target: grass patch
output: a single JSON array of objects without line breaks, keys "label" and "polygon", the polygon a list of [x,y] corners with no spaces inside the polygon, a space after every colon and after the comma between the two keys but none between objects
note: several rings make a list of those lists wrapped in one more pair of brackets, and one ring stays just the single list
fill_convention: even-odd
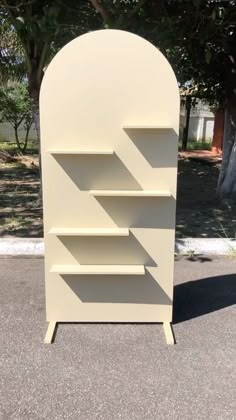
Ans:
[{"label": "grass patch", "polygon": [[[212,143],[211,142],[195,141],[189,141],[187,145],[187,151],[202,150],[211,150]],[[182,143],[180,140],[179,145],[179,149],[181,152],[182,148]]]},{"label": "grass patch", "polygon": [[[214,213],[216,221],[219,227],[219,231],[218,236],[225,239],[231,239],[236,240],[236,224],[235,205],[233,208],[233,205],[229,203],[226,202],[225,204],[224,217],[221,216],[223,215],[219,215],[217,209],[214,210]],[[225,225],[225,217],[227,220],[227,225]],[[233,250],[235,254],[236,257],[236,251],[234,250]]]},{"label": "grass patch", "polygon": [[[12,142],[4,140],[1,139],[0,144],[0,151],[6,152],[13,156],[20,154],[19,153],[19,151],[15,142]],[[34,155],[38,154],[38,145],[36,141],[30,140],[29,139],[26,153],[28,155]]]},{"label": "grass patch", "polygon": [[19,161],[15,161],[17,162],[12,162],[2,163],[2,168],[9,169],[25,169],[26,165],[23,163]]},{"label": "grass patch", "polygon": [[206,142],[202,142],[192,141],[188,143],[187,150],[211,150],[211,143]]}]

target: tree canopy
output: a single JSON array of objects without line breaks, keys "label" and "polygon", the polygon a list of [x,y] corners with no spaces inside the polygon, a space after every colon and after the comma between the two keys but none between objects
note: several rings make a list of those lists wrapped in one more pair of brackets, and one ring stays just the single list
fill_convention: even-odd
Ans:
[{"label": "tree canopy", "polygon": [[[236,0],[210,0],[148,0],[137,2],[139,6],[129,29],[143,36],[151,41],[166,55],[173,67],[180,85],[184,86],[188,83],[195,86],[199,97],[207,99],[211,103],[227,110],[226,126],[224,140],[223,161],[218,186],[218,192],[221,197],[229,197],[236,201]],[[119,11],[114,18],[113,1],[109,3],[103,0],[99,1],[101,17],[106,15],[114,19],[109,19],[110,26],[116,27],[119,17]],[[119,5],[124,2],[119,1]],[[104,21],[108,22],[106,17]]]},{"label": "tree canopy", "polygon": [[[227,124],[228,130],[224,142],[224,154],[219,186],[220,195],[236,196],[236,172],[234,173],[236,166],[236,62],[236,0],[83,0],[79,1],[71,0],[64,2],[60,0],[0,0],[0,19],[2,26],[1,30],[10,41],[7,48],[5,40],[0,47],[0,56],[6,70],[12,70],[13,65],[20,70],[20,66],[24,64],[28,75],[29,89],[34,111],[36,128],[38,124],[38,101],[39,91],[45,68],[56,51],[67,42],[77,36],[88,31],[101,28],[116,28],[128,30],[143,36],[155,44],[167,56],[175,71],[179,82],[181,86],[192,84],[196,87],[199,97],[206,98],[211,102],[227,109],[228,115]],[[17,51],[16,57],[13,51]]]},{"label": "tree canopy", "polygon": [[[24,83],[11,83],[9,86],[0,87],[0,122],[7,122],[11,124],[14,130],[15,138],[18,149],[19,152],[24,154],[26,152],[29,134],[30,129],[33,121],[32,112],[32,108],[26,84]],[[20,140],[19,135],[19,131],[22,127],[25,132],[25,137],[23,141]]]}]

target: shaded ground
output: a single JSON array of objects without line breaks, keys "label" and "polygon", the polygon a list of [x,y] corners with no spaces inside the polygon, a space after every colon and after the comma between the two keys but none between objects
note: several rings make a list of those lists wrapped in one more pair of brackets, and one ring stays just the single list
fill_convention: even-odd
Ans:
[{"label": "shaded ground", "polygon": [[223,237],[236,238],[236,207],[226,203],[222,205],[216,196],[216,189],[220,166],[219,162],[206,162],[197,160],[179,159],[178,170],[178,187],[177,204],[176,237]]},{"label": "shaded ground", "polygon": [[231,420],[235,419],[236,407],[235,391],[236,387],[236,331],[235,327],[236,303],[235,259],[200,259],[190,260],[182,258],[175,262],[174,330],[177,342],[175,346],[166,346],[162,325],[151,324],[59,324],[54,345],[43,345],[43,339],[46,332],[43,259],[0,259],[1,282],[0,309],[1,374],[0,379],[0,420],[41,420],[45,419],[72,420],[117,420]]},{"label": "shaded ground", "polygon": [[42,208],[39,208],[37,203],[39,187],[39,175],[37,163],[34,157],[31,156],[17,163],[6,164],[0,163],[0,235],[4,237],[7,236],[30,237],[43,237],[42,216]]},{"label": "shaded ground", "polygon": [[[185,157],[179,159],[178,183],[177,218],[176,237],[236,237],[236,208],[225,204],[221,204],[215,195],[220,163],[217,161],[207,162],[196,160],[189,160]],[[39,188],[39,183],[37,162],[36,155],[29,155],[15,163],[8,164],[0,163],[0,236],[37,237],[43,237],[42,216],[42,208],[38,208],[37,203],[37,196]]]}]

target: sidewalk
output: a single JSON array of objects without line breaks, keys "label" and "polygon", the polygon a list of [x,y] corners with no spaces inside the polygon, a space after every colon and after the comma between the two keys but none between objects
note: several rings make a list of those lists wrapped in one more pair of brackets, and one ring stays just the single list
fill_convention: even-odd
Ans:
[{"label": "sidewalk", "polygon": [[162,325],[108,324],[59,324],[54,345],[44,345],[43,341],[46,330],[44,299],[43,258],[0,258],[1,285],[0,302],[1,371],[0,378],[0,420],[41,420],[45,419],[58,420],[66,419],[75,420],[180,420],[234,420],[236,411],[235,391],[236,387],[236,331],[235,327],[236,309],[236,293],[235,258],[188,257],[178,259],[175,266],[175,293],[174,330],[177,342],[176,346],[166,346]]}]

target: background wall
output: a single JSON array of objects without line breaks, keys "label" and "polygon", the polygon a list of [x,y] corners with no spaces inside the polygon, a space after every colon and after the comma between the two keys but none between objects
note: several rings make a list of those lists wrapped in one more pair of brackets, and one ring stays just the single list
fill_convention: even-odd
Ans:
[{"label": "background wall", "polygon": [[[14,131],[10,123],[0,123],[0,141],[3,140],[12,142],[16,142],[15,141]],[[34,125],[32,125],[29,136],[29,139],[33,140],[37,140],[36,135],[36,131],[34,127]],[[25,129],[21,129],[20,131],[19,129],[19,138],[22,139],[24,138],[25,131],[23,130]]]},{"label": "background wall", "polygon": [[[196,107],[192,108],[190,116],[189,133],[188,137],[191,142],[191,140],[196,141],[211,142],[213,138],[214,121],[215,117],[213,112],[211,112],[209,106],[199,101]],[[185,125],[185,121],[186,115],[185,111],[185,107],[183,104],[180,111],[180,127],[182,132]]]}]

